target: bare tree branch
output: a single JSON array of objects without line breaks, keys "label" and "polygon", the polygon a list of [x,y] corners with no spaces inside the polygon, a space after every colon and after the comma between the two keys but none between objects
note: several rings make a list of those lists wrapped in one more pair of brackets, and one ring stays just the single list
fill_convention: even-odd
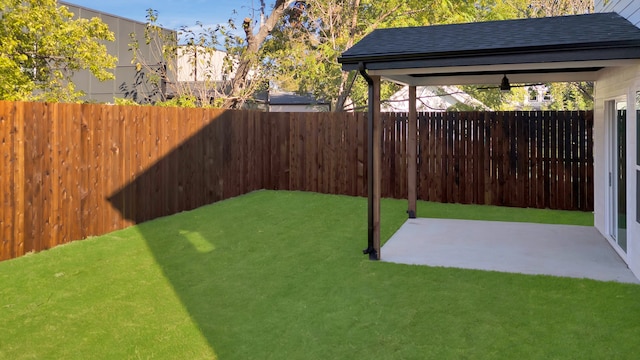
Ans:
[{"label": "bare tree branch", "polygon": [[277,23],[283,16],[285,9],[289,7],[295,0],[276,0],[273,10],[266,19],[260,26],[257,32],[254,35],[254,29],[251,18],[245,18],[242,25],[245,34],[246,46],[240,57],[238,66],[232,84],[231,96],[225,100],[223,107],[228,108],[240,108],[244,103],[248,95],[246,91],[249,74],[258,62],[258,55],[260,47]]}]

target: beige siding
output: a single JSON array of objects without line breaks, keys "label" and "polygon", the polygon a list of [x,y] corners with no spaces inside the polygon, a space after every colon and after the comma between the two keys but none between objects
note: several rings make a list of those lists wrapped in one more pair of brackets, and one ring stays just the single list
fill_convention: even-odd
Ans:
[{"label": "beige siding", "polygon": [[595,0],[595,12],[615,12],[619,14],[627,19],[635,25],[640,27],[640,1],[636,0]]},{"label": "beige siding", "polygon": [[197,82],[210,81],[217,82],[225,80],[224,72],[226,53],[218,50],[208,51],[204,48],[198,47],[180,47],[178,50],[178,58],[177,81],[199,81]]},{"label": "beige siding", "polygon": [[[86,101],[113,103],[114,98],[131,98],[135,96],[142,97],[148,94],[150,86],[136,81],[136,69],[132,61],[133,56],[129,45],[132,41],[130,34],[134,33],[140,45],[142,55],[147,63],[156,64],[161,60],[158,50],[153,49],[153,44],[145,46],[144,31],[145,27],[144,23],[101,12],[61,1],[60,5],[66,6],[77,18],[89,18],[97,17],[107,24],[115,37],[115,42],[106,42],[108,53],[118,58],[117,66],[113,71],[116,79],[102,82],[98,80],[87,70],[77,72],[73,78],[76,88],[83,91],[87,94]],[[170,36],[175,36],[175,32],[167,29],[166,34]]]}]

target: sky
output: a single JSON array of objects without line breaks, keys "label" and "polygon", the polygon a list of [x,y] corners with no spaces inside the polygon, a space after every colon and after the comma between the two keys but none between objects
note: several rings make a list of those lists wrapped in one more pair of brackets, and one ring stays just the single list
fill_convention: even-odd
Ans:
[{"label": "sky", "polygon": [[[257,18],[258,12],[253,16],[253,8],[259,9],[260,0],[109,0],[105,1],[89,0],[63,0],[69,3],[134,20],[146,22],[147,9],[151,8],[158,11],[158,23],[166,28],[178,30],[182,26],[194,26],[198,21],[208,26],[219,24],[226,24],[230,17],[234,17],[238,25],[246,16]],[[268,5],[273,1],[267,1]]]}]

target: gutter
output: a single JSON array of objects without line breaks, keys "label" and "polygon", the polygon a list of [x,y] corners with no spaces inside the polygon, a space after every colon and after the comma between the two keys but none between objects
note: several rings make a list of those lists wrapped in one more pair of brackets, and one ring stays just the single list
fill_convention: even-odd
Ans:
[{"label": "gutter", "polygon": [[[379,54],[349,55],[348,51],[338,58],[338,62],[342,64],[342,68],[346,71],[358,69],[361,63],[380,63],[422,61],[453,60],[470,59],[489,57],[501,57],[535,55],[583,52],[596,51],[594,52],[636,49],[640,48],[640,40],[621,40],[617,41],[586,43],[582,43],[506,48],[467,50],[445,51],[434,53],[393,53]],[[568,61],[578,61],[576,58]],[[495,61],[490,64],[483,64],[488,65],[495,64]],[[620,56],[613,56],[617,59]],[[607,58],[601,60],[610,60]]]},{"label": "gutter", "polygon": [[373,189],[374,185],[373,178],[373,100],[373,81],[366,71],[366,67],[363,62],[359,62],[358,66],[358,70],[368,84],[368,125],[367,129],[368,159],[368,172],[367,176],[368,184],[368,244],[367,248],[363,250],[363,254],[369,254],[369,259],[374,261],[378,259],[376,250],[374,246],[374,224]]}]

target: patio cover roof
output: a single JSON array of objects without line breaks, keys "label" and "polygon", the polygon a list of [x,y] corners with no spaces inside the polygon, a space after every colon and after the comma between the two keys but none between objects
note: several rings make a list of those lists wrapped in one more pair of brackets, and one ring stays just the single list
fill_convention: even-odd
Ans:
[{"label": "patio cover roof", "polygon": [[344,71],[357,70],[362,62],[371,75],[379,75],[388,80],[408,85],[437,85],[498,84],[503,74],[508,75],[511,83],[526,82],[576,81],[595,80],[595,72],[605,67],[626,65],[640,57],[640,29],[616,13],[597,13],[591,14],[446,25],[382,29],[376,30],[366,36],[338,59]]},{"label": "patio cover roof", "polygon": [[503,75],[509,76],[510,83],[584,81],[597,80],[597,71],[606,68],[640,63],[640,29],[616,13],[598,13],[592,14],[447,25],[382,29],[373,31],[337,58],[344,71],[358,70],[367,81],[369,88],[368,153],[368,221],[369,225],[368,246],[364,251],[372,259],[380,259],[380,205],[381,149],[380,80],[385,79],[409,86],[409,105],[407,151],[408,195],[408,213],[410,218],[416,217],[416,160],[416,135],[417,131],[416,98],[416,85],[499,84]]}]

